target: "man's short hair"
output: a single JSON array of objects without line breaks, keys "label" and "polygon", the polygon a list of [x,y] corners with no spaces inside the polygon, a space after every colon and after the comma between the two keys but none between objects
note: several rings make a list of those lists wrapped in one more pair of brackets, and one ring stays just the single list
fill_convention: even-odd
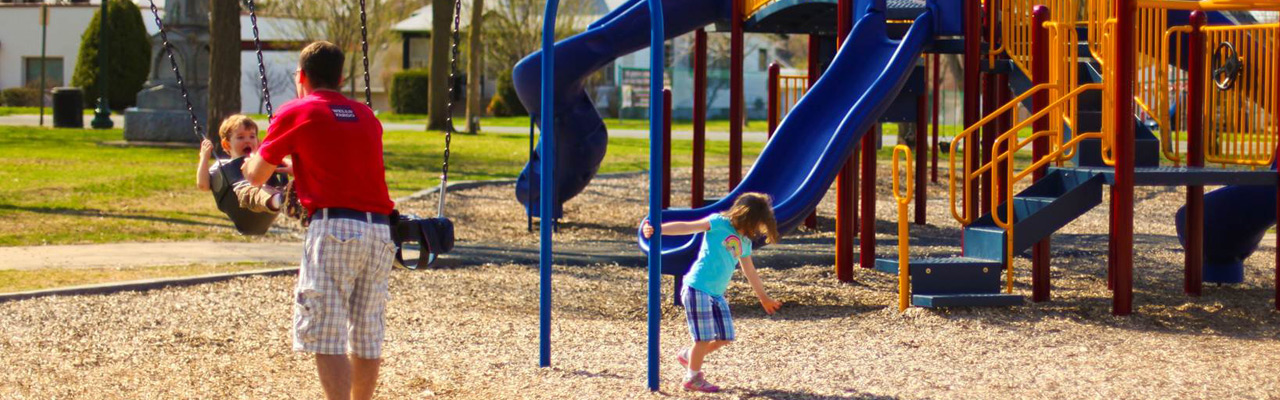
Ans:
[{"label": "man's short hair", "polygon": [[345,57],[342,50],[333,43],[326,41],[316,41],[306,46],[301,52],[299,60],[299,66],[308,79],[313,88],[336,89],[340,87]]}]

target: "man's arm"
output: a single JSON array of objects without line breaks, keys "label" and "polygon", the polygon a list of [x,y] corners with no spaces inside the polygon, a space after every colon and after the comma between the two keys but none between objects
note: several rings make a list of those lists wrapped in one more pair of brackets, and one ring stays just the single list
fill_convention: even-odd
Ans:
[{"label": "man's arm", "polygon": [[242,166],[242,172],[247,182],[251,185],[256,187],[260,187],[265,184],[276,170],[276,165],[270,163],[263,159],[259,153],[254,153]]}]

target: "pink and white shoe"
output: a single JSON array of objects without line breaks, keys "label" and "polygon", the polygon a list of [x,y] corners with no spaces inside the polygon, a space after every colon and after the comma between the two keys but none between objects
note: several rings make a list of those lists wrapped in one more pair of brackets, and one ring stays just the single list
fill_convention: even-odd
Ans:
[{"label": "pink and white shoe", "polygon": [[699,372],[688,380],[683,383],[684,390],[709,393],[719,392],[720,388],[706,381],[702,372]]},{"label": "pink and white shoe", "polygon": [[676,356],[676,359],[681,366],[687,369],[689,364],[689,355],[690,349],[686,348],[678,352]]}]

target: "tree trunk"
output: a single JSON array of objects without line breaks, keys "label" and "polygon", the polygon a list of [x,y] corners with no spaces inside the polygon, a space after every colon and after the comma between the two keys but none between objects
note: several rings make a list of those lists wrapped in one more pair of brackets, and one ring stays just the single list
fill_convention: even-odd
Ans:
[{"label": "tree trunk", "polygon": [[207,135],[212,139],[217,137],[217,128],[223,119],[230,115],[239,113],[241,108],[240,88],[241,84],[240,24],[239,17],[240,8],[237,0],[209,0],[210,36],[210,49],[209,86]]},{"label": "tree trunk", "polygon": [[445,130],[447,125],[450,78],[450,46],[453,18],[454,0],[433,0],[433,8],[431,42],[430,76],[429,87],[429,114],[427,130]]},{"label": "tree trunk", "polygon": [[479,123],[479,118],[483,112],[481,101],[481,77],[483,69],[483,59],[484,59],[481,40],[483,19],[483,0],[473,0],[469,39],[469,51],[466,102],[466,133],[477,134],[480,128]]}]

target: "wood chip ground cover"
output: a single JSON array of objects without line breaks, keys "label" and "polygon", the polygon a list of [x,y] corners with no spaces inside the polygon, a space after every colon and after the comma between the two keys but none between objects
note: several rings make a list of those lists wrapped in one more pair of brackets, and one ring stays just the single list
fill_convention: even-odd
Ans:
[{"label": "wood chip ground cover", "polygon": [[[1112,318],[1106,280],[1106,202],[1054,236],[1053,301],[1014,308],[894,311],[895,277],[860,269],[850,284],[836,283],[831,270],[831,199],[820,207],[819,230],[786,236],[782,245],[760,250],[757,261],[770,294],[786,303],[778,315],[765,316],[739,276],[727,293],[738,324],[739,341],[711,357],[705,370],[712,381],[727,388],[721,395],[693,395],[679,390],[681,372],[672,357],[688,340],[681,309],[663,306],[662,391],[645,391],[645,271],[642,267],[605,264],[556,267],[552,368],[537,369],[537,273],[535,265],[458,263],[457,267],[419,271],[398,271],[393,275],[381,399],[614,399],[641,398],[802,399],[901,398],[1230,398],[1267,399],[1280,397],[1280,314],[1272,310],[1274,241],[1269,239],[1248,263],[1245,284],[1227,287],[1207,285],[1201,298],[1181,294],[1182,256],[1170,215],[1183,202],[1181,189],[1147,188],[1138,190],[1134,316]],[[312,399],[321,396],[310,359],[289,350],[292,277],[276,277],[104,296],[43,298],[0,305],[0,398],[171,399]],[[644,214],[644,176],[602,178],[569,205],[557,242],[596,244],[633,252],[634,223]],[[452,191],[449,210],[463,242],[531,248],[537,244],[509,185]],[[930,184],[929,227],[912,226],[913,255],[957,254],[958,230],[945,207],[944,186]],[[889,256],[897,240],[886,170],[882,168],[876,238],[881,257]],[[1017,262],[1017,293],[1029,294],[1029,261]],[[403,205],[419,215],[434,215],[434,198]],[[679,174],[673,185],[678,194],[687,190],[687,174]],[[669,276],[663,286],[665,300],[671,298]],[[708,182],[708,188],[725,188],[723,180]],[[673,203],[688,204],[682,194]]]}]

